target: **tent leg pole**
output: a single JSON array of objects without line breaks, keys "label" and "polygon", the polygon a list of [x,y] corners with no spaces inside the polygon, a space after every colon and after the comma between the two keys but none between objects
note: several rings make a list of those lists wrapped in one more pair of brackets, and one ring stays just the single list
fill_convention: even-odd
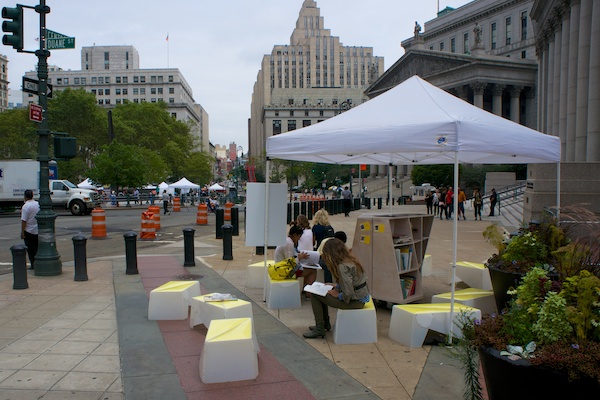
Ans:
[{"label": "tent leg pole", "polygon": [[264,270],[263,293],[263,302],[267,301],[266,300],[266,290],[268,282],[268,270],[267,266],[268,254],[268,237],[269,215],[269,195],[270,189],[269,185],[270,177],[270,161],[268,157],[266,160],[266,169],[265,178],[266,182],[265,187],[265,200],[264,219],[265,223],[264,230]]},{"label": "tent leg pole", "polygon": [[557,205],[557,214],[556,212],[557,217],[557,221],[560,222],[560,217],[561,197],[561,164],[559,161],[557,164],[557,178],[556,176],[557,182],[557,197],[556,201]]},{"label": "tent leg pole", "polygon": [[453,215],[453,252],[451,269],[452,267],[451,284],[451,304],[450,308],[449,333],[448,339],[451,346],[453,339],[454,304],[455,302],[455,291],[456,269],[457,255],[458,211],[458,196],[459,174],[458,151],[455,152],[454,169],[454,185],[453,208],[454,206]]}]

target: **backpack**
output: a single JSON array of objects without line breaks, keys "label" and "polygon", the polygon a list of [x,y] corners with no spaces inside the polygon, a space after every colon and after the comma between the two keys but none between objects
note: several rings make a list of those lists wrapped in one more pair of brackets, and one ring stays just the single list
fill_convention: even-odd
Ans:
[{"label": "backpack", "polygon": [[295,258],[288,258],[284,260],[273,264],[268,264],[268,272],[271,279],[275,280],[296,279],[296,272],[300,266],[296,262]]}]

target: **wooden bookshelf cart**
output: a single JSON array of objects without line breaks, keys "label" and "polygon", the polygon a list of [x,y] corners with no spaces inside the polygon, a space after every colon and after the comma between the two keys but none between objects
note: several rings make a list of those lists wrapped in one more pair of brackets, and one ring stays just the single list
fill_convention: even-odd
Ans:
[{"label": "wooden bookshelf cart", "polygon": [[422,277],[421,270],[433,222],[434,215],[418,214],[365,214],[358,217],[355,231],[352,252],[361,262],[368,277],[368,283],[373,299],[399,304],[414,302],[423,298]]}]

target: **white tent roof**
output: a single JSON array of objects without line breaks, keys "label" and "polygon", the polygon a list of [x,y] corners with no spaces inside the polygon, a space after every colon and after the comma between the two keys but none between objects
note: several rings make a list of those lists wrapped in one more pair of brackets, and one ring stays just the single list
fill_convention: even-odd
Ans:
[{"label": "white tent roof", "polygon": [[164,190],[164,189],[168,189],[169,188],[169,184],[167,184],[167,183],[163,181],[164,182],[162,182],[158,185],[159,189]]},{"label": "white tent roof", "polygon": [[86,178],[86,179],[78,184],[77,183],[77,187],[85,189],[96,189],[97,187],[98,186],[94,185],[92,181],[88,178]]},{"label": "white tent roof", "polygon": [[225,191],[226,189],[222,186],[217,183],[216,183],[209,187],[209,191]]},{"label": "white tent roof", "polygon": [[200,186],[190,181],[184,177],[178,181],[172,184],[167,185],[169,188],[184,189],[196,189],[200,188]]},{"label": "white tent roof", "polygon": [[456,151],[460,163],[490,164],[551,163],[560,161],[560,141],[558,137],[546,135],[476,107],[430,84],[416,75],[401,84],[353,109],[317,124],[276,136],[267,139],[267,157],[272,158],[326,163],[349,164],[405,165],[410,164],[454,164]]}]

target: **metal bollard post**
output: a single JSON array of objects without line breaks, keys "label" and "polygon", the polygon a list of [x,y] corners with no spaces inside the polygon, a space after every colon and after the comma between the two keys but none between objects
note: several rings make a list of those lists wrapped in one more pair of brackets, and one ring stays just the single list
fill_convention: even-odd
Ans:
[{"label": "metal bollard post", "polygon": [[223,238],[223,260],[233,260],[232,247],[232,240],[233,226],[230,224],[226,224],[222,226]]},{"label": "metal bollard post", "polygon": [[377,200],[377,205],[378,209],[382,209],[382,199],[380,196]]},{"label": "metal bollard post", "polygon": [[231,209],[231,224],[233,227],[233,236],[239,236],[239,210],[236,206]]},{"label": "metal bollard post", "polygon": [[264,246],[256,246],[255,250],[255,254],[258,255],[262,255],[266,254],[264,252]]},{"label": "metal bollard post", "polygon": [[222,227],[224,223],[224,209],[220,208],[219,207],[216,211],[216,239],[222,239],[223,237]]},{"label": "metal bollard post", "polygon": [[74,247],[74,260],[75,270],[74,281],[88,281],[87,269],[86,246],[87,238],[81,235],[77,235],[72,238],[73,243]]},{"label": "metal bollard post", "polygon": [[195,230],[189,227],[184,229],[183,228],[184,242],[184,266],[195,266],[195,259],[194,236]]},{"label": "metal bollard post", "polygon": [[137,234],[134,232],[128,232],[123,235],[125,240],[126,266],[126,274],[131,275],[138,274],[137,261],[137,255],[136,244]]},{"label": "metal bollard post", "polygon": [[12,253],[13,261],[13,274],[14,280],[13,289],[16,290],[27,289],[28,287],[26,263],[26,255],[27,247],[23,244],[17,244],[10,247]]}]

